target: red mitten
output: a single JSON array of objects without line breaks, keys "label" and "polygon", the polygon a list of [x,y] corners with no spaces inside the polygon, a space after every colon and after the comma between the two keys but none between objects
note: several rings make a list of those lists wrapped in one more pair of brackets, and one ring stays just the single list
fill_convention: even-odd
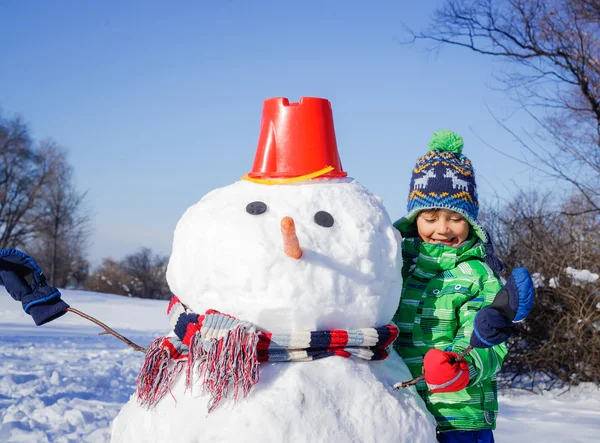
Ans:
[{"label": "red mitten", "polygon": [[469,372],[469,364],[463,359],[457,362],[458,354],[453,352],[446,352],[436,349],[430,349],[426,354],[424,358],[424,376],[427,385],[431,393],[446,392],[455,392],[464,389],[469,382],[470,377]]}]

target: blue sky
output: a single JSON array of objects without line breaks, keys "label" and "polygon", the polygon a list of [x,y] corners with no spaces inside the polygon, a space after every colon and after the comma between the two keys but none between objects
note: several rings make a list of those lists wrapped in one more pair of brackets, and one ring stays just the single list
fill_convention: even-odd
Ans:
[{"label": "blue sky", "polygon": [[[401,45],[397,40],[407,38],[404,28],[423,29],[439,1],[274,1],[210,0],[191,2],[119,1],[26,1],[2,3],[3,24],[0,30],[0,108],[4,117],[23,116],[36,139],[51,138],[68,149],[79,190],[88,190],[88,202],[94,213],[89,259],[96,264],[103,257],[120,258],[144,245],[168,255],[174,228],[183,211],[212,189],[233,183],[251,169],[256,147],[263,99],[280,95],[296,102],[302,96],[325,97],[332,102],[339,150],[345,171],[381,197],[393,220],[403,215],[412,167],[417,157],[426,152],[430,135],[438,129],[452,129],[465,137],[465,151],[476,167],[481,200],[508,196],[518,188],[540,184],[540,179],[526,167],[495,152],[480,139],[513,156],[521,156],[519,145],[496,123],[488,108],[500,116],[511,114],[513,105],[501,92],[492,89],[494,72],[501,68],[497,61],[449,46],[436,53],[427,52],[425,44]],[[525,124],[514,117],[510,123],[516,130]]]}]

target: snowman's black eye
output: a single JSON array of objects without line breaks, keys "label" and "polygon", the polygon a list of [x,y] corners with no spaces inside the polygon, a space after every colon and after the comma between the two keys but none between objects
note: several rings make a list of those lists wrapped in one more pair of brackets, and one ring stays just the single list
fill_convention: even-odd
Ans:
[{"label": "snowman's black eye", "polygon": [[314,222],[323,227],[328,227],[326,228],[333,226],[334,222],[333,216],[327,212],[325,211],[319,211],[315,214],[314,218]]},{"label": "snowman's black eye", "polygon": [[265,213],[267,210],[267,205],[264,203],[260,201],[255,201],[250,203],[246,206],[246,210],[249,214],[254,215],[259,215]]}]

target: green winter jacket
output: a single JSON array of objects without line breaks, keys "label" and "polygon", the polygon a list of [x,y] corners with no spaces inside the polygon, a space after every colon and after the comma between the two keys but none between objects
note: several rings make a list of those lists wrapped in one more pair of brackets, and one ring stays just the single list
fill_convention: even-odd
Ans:
[{"label": "green winter jacket", "polygon": [[[486,252],[483,243],[474,236],[463,245],[457,248],[436,244],[426,243],[417,238],[405,238],[402,243],[404,264],[402,269],[403,283],[401,301],[393,320],[399,329],[399,336],[393,345],[415,377],[422,373],[424,354],[432,348],[459,353],[469,345],[475,313],[483,307],[491,303],[501,287],[501,282],[484,260]],[[474,349],[466,356],[470,369],[470,382],[466,388],[458,392],[431,394],[423,380],[416,386],[428,409],[436,419],[439,431],[495,429],[496,417],[498,411],[496,374],[500,369],[507,350],[503,344],[489,349]]]}]

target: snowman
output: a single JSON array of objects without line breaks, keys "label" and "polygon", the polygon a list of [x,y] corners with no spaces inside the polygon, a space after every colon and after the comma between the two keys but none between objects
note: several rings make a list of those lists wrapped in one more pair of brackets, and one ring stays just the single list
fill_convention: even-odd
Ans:
[{"label": "snowman", "polygon": [[137,392],[122,409],[112,425],[112,442],[435,442],[435,424],[415,390],[393,391],[394,382],[412,377],[401,359],[389,346],[398,333],[390,321],[398,305],[401,290],[399,238],[381,201],[343,171],[336,144],[331,105],[327,99],[304,97],[294,104],[283,98],[268,99],[264,103],[259,142],[252,171],[236,183],[210,192],[186,211],[176,228],[166,277],[174,296],[169,308],[173,332],[151,344],[138,380]]}]

